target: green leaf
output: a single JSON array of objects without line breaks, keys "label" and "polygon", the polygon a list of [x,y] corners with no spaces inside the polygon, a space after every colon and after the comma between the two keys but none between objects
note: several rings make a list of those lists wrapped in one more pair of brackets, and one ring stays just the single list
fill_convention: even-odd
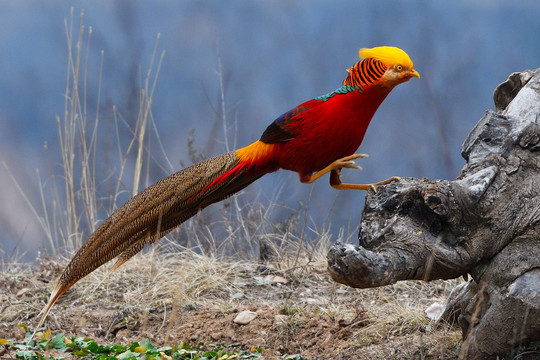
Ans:
[{"label": "green leaf", "polygon": [[30,360],[36,360],[37,358],[37,356],[35,356],[33,351],[29,350],[25,350],[23,351],[19,351],[16,353],[16,357],[17,359]]},{"label": "green leaf", "polygon": [[58,334],[50,340],[49,340],[47,344],[47,348],[58,349],[63,349],[66,347],[65,344],[65,337],[63,333],[60,333]]},{"label": "green leaf", "polygon": [[75,355],[81,357],[86,356],[88,355],[88,351],[85,349],[79,349],[75,351],[73,351],[74,356]]},{"label": "green leaf", "polygon": [[142,346],[146,347],[148,351],[157,351],[157,348],[152,344],[151,343],[148,339],[143,339],[141,342],[141,346]]},{"label": "green leaf", "polygon": [[138,359],[138,353],[135,353],[131,351],[126,351],[117,358],[120,360],[125,360]]},{"label": "green leaf", "polygon": [[156,349],[156,350],[159,354],[159,352],[163,352],[167,355],[168,355],[175,350],[175,348],[170,346],[166,346]]},{"label": "green leaf", "polygon": [[93,340],[92,340],[88,343],[87,348],[87,349],[89,352],[97,354],[100,353],[100,346]]},{"label": "green leaf", "polygon": [[100,356],[95,359],[98,360],[118,360],[118,358],[114,356],[109,356],[105,354],[101,354]]},{"label": "green leaf", "polygon": [[191,345],[187,343],[183,342],[181,342],[179,346],[179,348],[184,350],[188,350],[188,351],[193,349]]},{"label": "green leaf", "polygon": [[115,344],[111,346],[111,352],[115,353],[116,354],[120,354],[126,351],[126,347],[121,345]]}]

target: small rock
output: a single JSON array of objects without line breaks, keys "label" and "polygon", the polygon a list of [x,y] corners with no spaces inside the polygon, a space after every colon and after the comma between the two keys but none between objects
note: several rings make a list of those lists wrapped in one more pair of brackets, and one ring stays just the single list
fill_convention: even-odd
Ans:
[{"label": "small rock", "polygon": [[238,292],[233,294],[229,297],[232,299],[241,299],[245,297],[244,293],[240,292]]},{"label": "small rock", "polygon": [[429,319],[433,321],[438,321],[440,318],[442,314],[443,310],[443,305],[439,303],[436,302],[432,304],[424,311]]},{"label": "small rock", "polygon": [[29,288],[23,288],[17,292],[16,296],[19,297],[23,296],[24,295],[32,289]]},{"label": "small rock", "polygon": [[264,277],[264,280],[271,284],[287,284],[288,282],[289,281],[285,278],[281,276],[277,275],[268,275]]},{"label": "small rock", "polygon": [[309,293],[310,295],[312,291],[309,289],[305,289],[305,291],[301,292],[299,295],[302,297],[309,296]]},{"label": "small rock", "polygon": [[262,285],[266,285],[267,283],[267,281],[261,276],[254,276],[253,278],[258,286]]},{"label": "small rock", "polygon": [[294,355],[289,355],[284,358],[286,360],[296,359],[302,356],[300,355],[302,354],[292,354]]},{"label": "small rock", "polygon": [[237,315],[233,321],[233,322],[238,324],[241,325],[246,325],[257,317],[257,313],[252,311],[242,311]]}]

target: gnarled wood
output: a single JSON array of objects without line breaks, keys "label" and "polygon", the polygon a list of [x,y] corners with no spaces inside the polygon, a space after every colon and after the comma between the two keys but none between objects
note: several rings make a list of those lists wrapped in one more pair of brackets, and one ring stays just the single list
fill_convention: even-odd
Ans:
[{"label": "gnarled wood", "polygon": [[464,341],[461,354],[462,359],[492,359],[495,355],[509,353],[532,341],[540,341],[540,220],[540,70],[512,74],[494,93],[496,111],[487,111],[463,142],[461,153],[467,163],[456,180],[403,179],[367,193],[359,235],[359,246],[336,243],[328,253],[328,269],[333,279],[349,286],[362,288],[386,285],[400,280],[413,279],[421,280],[448,279],[470,274],[473,280],[460,286],[449,296],[443,316],[447,319],[457,319],[463,330]]}]

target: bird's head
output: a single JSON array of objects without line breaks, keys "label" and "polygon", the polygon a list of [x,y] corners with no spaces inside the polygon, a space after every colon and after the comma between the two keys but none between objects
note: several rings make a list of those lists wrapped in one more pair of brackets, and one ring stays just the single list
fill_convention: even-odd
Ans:
[{"label": "bird's head", "polygon": [[415,69],[412,61],[406,52],[396,47],[384,46],[367,49],[369,48],[363,48],[359,50],[359,56],[362,58],[367,59],[371,58],[381,62],[386,68],[385,72],[379,79],[378,83],[384,87],[392,88],[399,84],[407,81],[414,77],[420,78],[420,74]]},{"label": "bird's head", "polygon": [[420,77],[419,73],[414,69],[413,63],[407,54],[402,50],[395,47],[383,46],[369,49],[364,48],[359,50],[359,56],[364,59],[355,64],[352,68],[348,69],[349,74],[342,84],[357,87],[363,87],[371,85],[377,85],[386,89],[390,90],[397,85],[408,80],[413,77]]}]

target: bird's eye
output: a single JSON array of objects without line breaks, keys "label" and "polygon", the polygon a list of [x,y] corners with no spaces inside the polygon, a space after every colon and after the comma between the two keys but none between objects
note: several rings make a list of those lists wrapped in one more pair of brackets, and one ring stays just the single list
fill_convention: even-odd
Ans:
[{"label": "bird's eye", "polygon": [[403,69],[401,65],[397,65],[396,68],[399,72],[400,71]]}]

